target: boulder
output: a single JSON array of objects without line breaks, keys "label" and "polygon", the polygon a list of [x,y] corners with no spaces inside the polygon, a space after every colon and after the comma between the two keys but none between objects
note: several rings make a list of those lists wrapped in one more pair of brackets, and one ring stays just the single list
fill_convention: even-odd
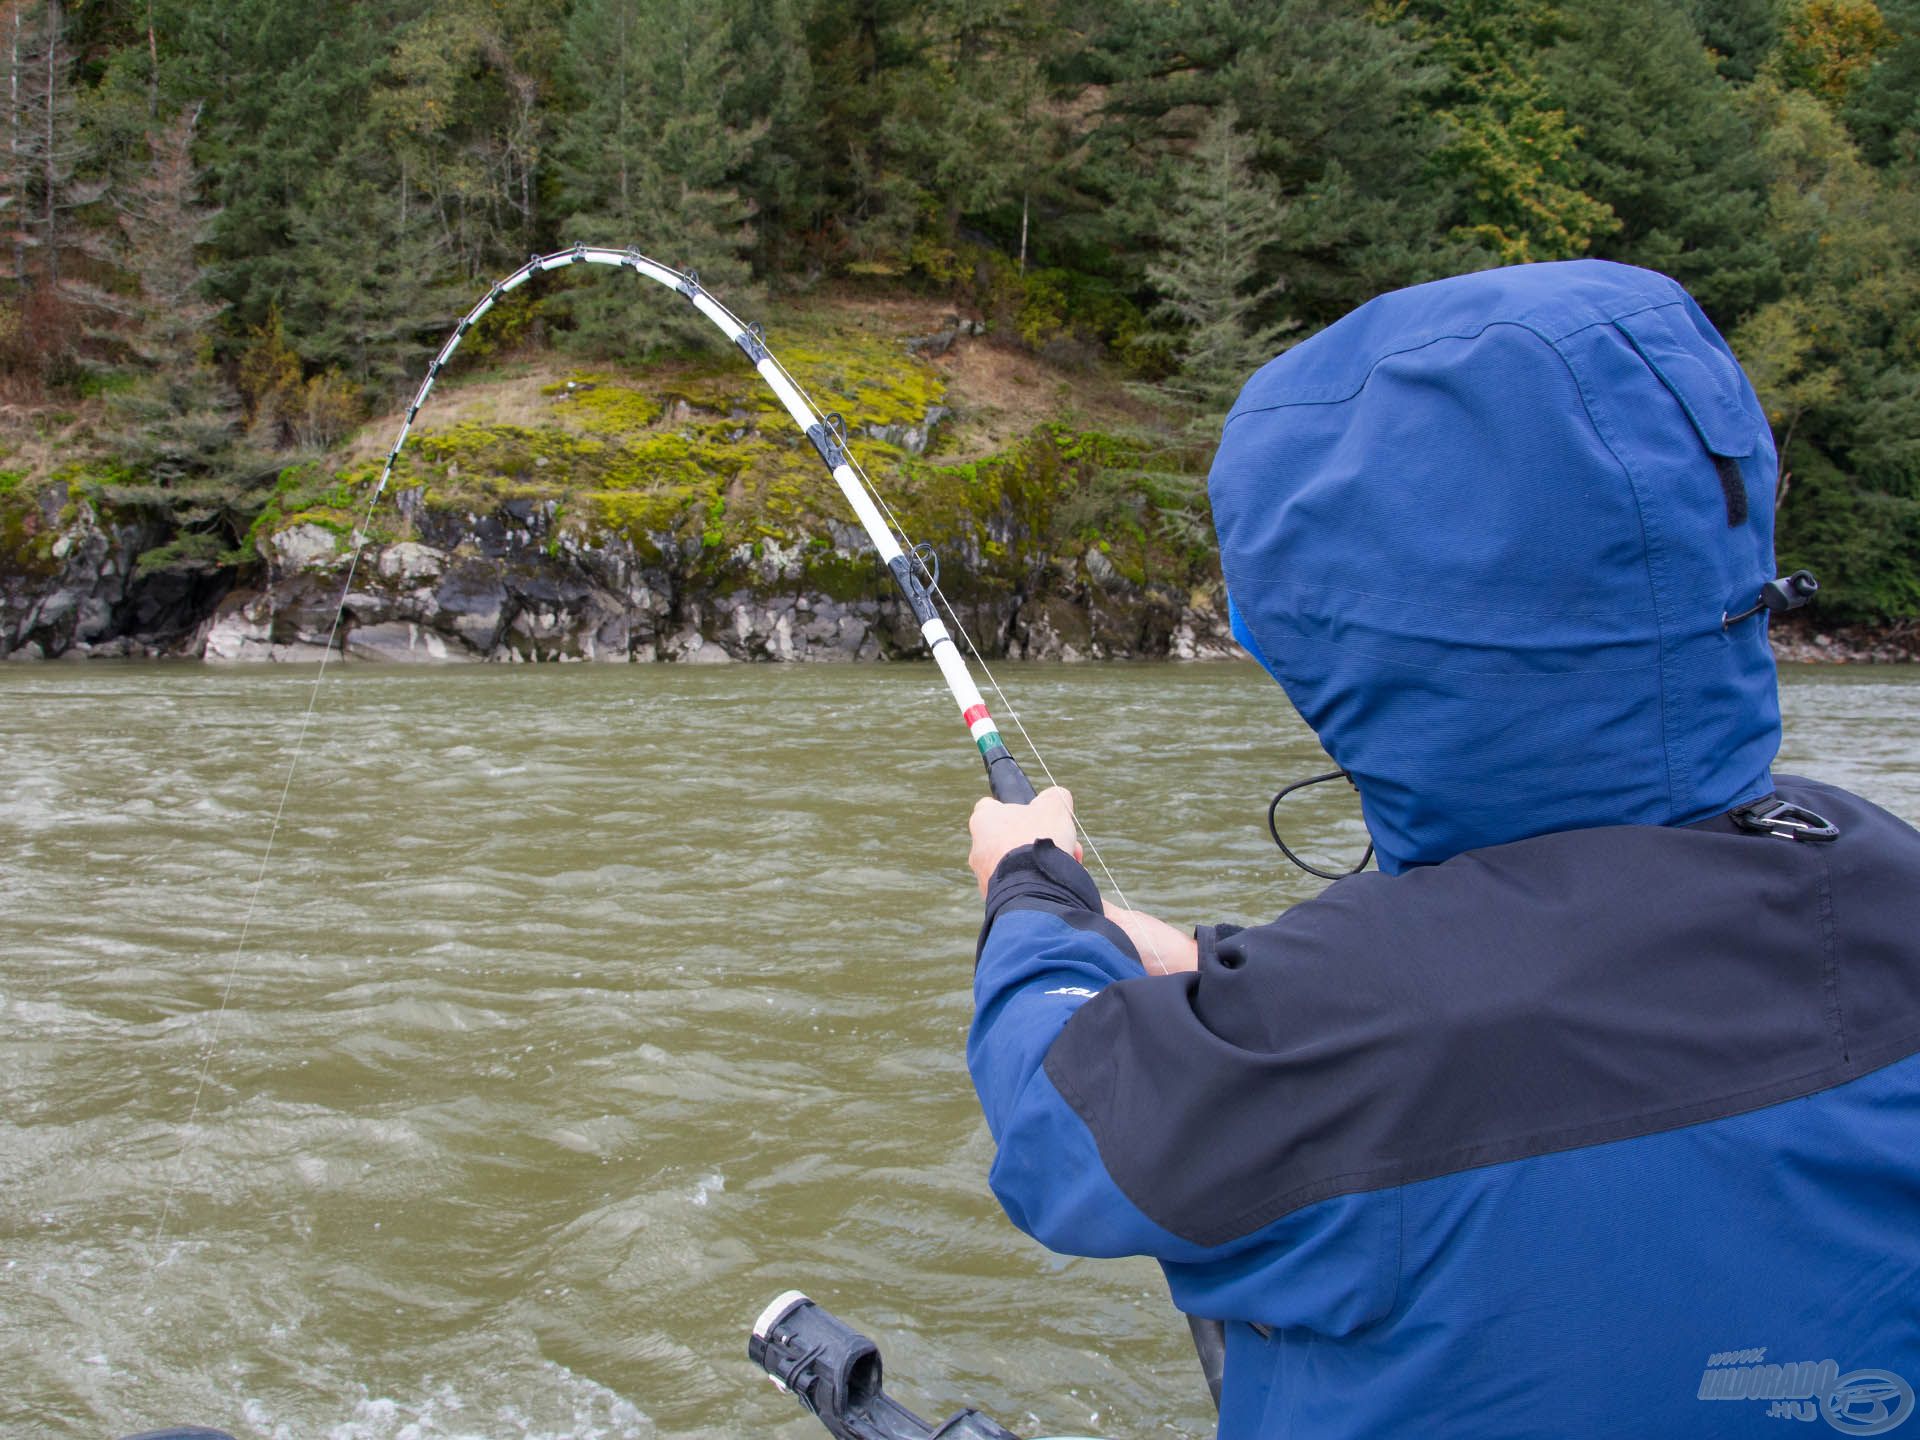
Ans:
[{"label": "boulder", "polygon": [[445,551],[411,541],[402,541],[384,548],[376,559],[376,571],[382,578],[410,585],[437,579],[445,569],[449,558]]},{"label": "boulder", "polygon": [[325,527],[311,523],[302,523],[275,533],[267,543],[275,567],[284,572],[314,569],[332,569],[342,561],[340,537]]},{"label": "boulder", "polygon": [[[228,597],[234,571],[163,565],[140,576],[138,558],[168,538],[145,521],[114,517],[52,485],[16,523],[15,559],[0,575],[0,654],[41,657],[191,652],[217,664],[264,659],[312,662],[340,643],[336,617],[354,657],[416,662],[460,659],[726,662],[730,660],[835,661],[925,656],[915,618],[880,575],[841,598],[805,590],[810,566],[830,552],[847,561],[871,556],[871,541],[849,516],[811,518],[806,531],[761,537],[720,554],[691,533],[632,536],[591,532],[548,499],[515,498],[472,514],[431,507],[417,489],[400,495],[409,538],[369,549],[350,595],[340,595],[347,544],[335,530],[312,522],[294,524],[263,542],[266,571],[259,589]],[[1133,582],[1099,545],[1050,550],[1026,511],[1008,501],[943,542],[954,603],[986,653],[1057,659],[1163,655],[1197,660],[1240,653],[1228,635],[1216,585],[1187,592]],[[870,431],[906,449],[923,448],[946,412],[932,406],[919,423]],[[1805,644],[1813,655],[1823,651],[1809,631]]]},{"label": "boulder", "polygon": [[200,645],[202,658],[209,662],[224,663],[266,660],[273,658],[271,607],[260,594],[231,596],[216,612],[207,626]]},{"label": "boulder", "polygon": [[509,601],[502,565],[493,559],[463,558],[454,562],[444,575],[433,599],[441,628],[449,629],[477,653],[490,653],[500,642]]},{"label": "boulder", "polygon": [[351,658],[406,663],[436,663],[470,661],[479,658],[458,640],[451,642],[434,631],[410,622],[385,622],[354,627],[347,633],[344,645],[345,654]]},{"label": "boulder", "polygon": [[929,407],[919,423],[871,424],[863,427],[861,432],[883,443],[898,447],[912,454],[924,453],[937,426],[952,413],[948,406],[934,405]]},{"label": "boulder", "polygon": [[724,646],[701,635],[697,629],[688,626],[666,643],[664,658],[692,664],[717,664],[730,663],[733,659]]},{"label": "boulder", "polygon": [[93,500],[73,499],[65,485],[49,485],[32,496],[31,507],[15,521],[21,544],[0,568],[0,653],[56,658],[77,647],[84,658],[124,635],[141,651],[174,642],[195,632],[201,618],[226,589],[225,576],[160,572],[137,578],[136,558],[166,541],[169,530],[162,519],[141,513],[123,517],[97,511]]}]

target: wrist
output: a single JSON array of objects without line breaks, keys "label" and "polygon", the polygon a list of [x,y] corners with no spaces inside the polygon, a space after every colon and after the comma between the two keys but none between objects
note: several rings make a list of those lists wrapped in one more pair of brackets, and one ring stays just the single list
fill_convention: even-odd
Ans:
[{"label": "wrist", "polygon": [[1104,916],[1104,905],[1091,876],[1070,853],[1045,838],[1015,848],[1002,857],[989,878],[985,894],[985,913],[979,941],[982,945],[997,916],[1009,909],[1040,908],[1058,913],[1084,911]]}]

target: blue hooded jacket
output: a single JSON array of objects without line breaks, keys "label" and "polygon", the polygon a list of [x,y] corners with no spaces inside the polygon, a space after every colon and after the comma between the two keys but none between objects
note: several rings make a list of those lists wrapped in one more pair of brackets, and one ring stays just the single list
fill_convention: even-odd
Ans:
[{"label": "blue hooded jacket", "polygon": [[[1209,484],[1236,631],[1357,784],[1384,873],[1351,876],[1264,926],[1200,926],[1198,972],[1149,978],[1082,868],[1045,842],[1009,854],[990,882],[968,1062],[998,1148],[991,1184],[1012,1220],[1055,1250],[1159,1258],[1180,1309],[1226,1322],[1225,1440],[1767,1435],[1782,1418],[1866,1436],[1920,1430],[1920,833],[1853,795],[1769,772],[1780,734],[1764,615],[1737,620],[1771,577],[1775,458],[1765,417],[1726,345],[1674,281],[1630,266],[1574,261],[1473,274],[1380,297],[1261,369],[1229,416]],[[1771,794],[1821,813],[1839,837],[1784,843],[1741,822],[1740,806]]]},{"label": "blue hooded jacket", "polygon": [[1274,676],[1357,788],[1385,871],[1531,835],[1608,824],[1686,824],[1767,794],[1779,733],[1774,667],[1762,620],[1724,628],[1723,616],[1747,609],[1774,573],[1771,541],[1776,459],[1763,409],[1724,342],[1682,288],[1660,274],[1606,262],[1580,261],[1499,269],[1386,294],[1277,358],[1252,377],[1229,416],[1209,484],[1236,636]]}]

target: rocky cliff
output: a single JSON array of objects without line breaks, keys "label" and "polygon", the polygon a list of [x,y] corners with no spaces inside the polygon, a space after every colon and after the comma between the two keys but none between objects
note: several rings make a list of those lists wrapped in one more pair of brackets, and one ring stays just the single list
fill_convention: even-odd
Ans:
[{"label": "rocky cliff", "polygon": [[[330,644],[350,658],[398,661],[679,661],[875,659],[917,653],[920,637],[812,449],[732,353],[631,371],[581,371],[540,356],[449,381],[435,394],[352,560],[392,419],[374,423],[340,453],[288,466],[241,547],[217,564],[171,565],[179,541],[79,466],[0,496],[0,652],[20,659],[138,654],[200,656],[212,661],[313,660]],[[1124,395],[1110,383],[993,346],[962,323],[903,305],[810,309],[781,356],[824,407],[842,414],[852,446],[909,538],[926,542],[950,603],[988,654],[1057,659],[1232,654],[1192,478],[1158,470]]]}]

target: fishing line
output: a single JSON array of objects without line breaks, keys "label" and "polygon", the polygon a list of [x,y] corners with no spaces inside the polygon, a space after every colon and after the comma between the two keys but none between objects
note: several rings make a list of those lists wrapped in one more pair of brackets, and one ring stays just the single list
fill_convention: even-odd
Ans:
[{"label": "fishing line", "polygon": [[335,609],[269,829],[266,846],[250,892],[238,938],[226,971],[184,1129],[188,1141],[176,1156],[164,1193],[142,1294],[144,1298],[161,1263],[173,1201],[191,1149],[191,1137],[220,1038],[233,989],[286,806],[326,672],[380,494],[378,487],[370,498],[355,533],[341,597]]}]

